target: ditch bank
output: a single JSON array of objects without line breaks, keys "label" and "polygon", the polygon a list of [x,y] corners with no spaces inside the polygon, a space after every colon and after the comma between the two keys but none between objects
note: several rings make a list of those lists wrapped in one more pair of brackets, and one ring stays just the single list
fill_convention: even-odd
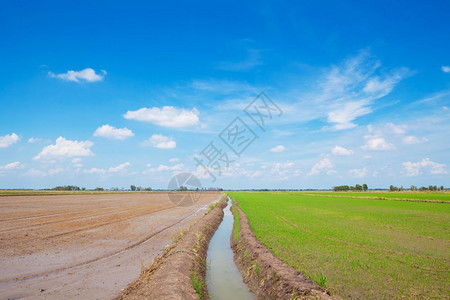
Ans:
[{"label": "ditch bank", "polygon": [[233,200],[232,212],[234,216],[235,221],[231,238],[231,243],[234,254],[234,260],[245,282],[258,299],[340,299],[337,295],[330,296],[330,294],[297,270],[290,266],[274,255],[258,240],[252,231],[250,225],[248,218],[238,206],[236,201]]},{"label": "ditch bank", "polygon": [[179,236],[174,238],[175,243],[164,251],[163,255],[155,259],[151,267],[143,271],[139,279],[127,287],[116,299],[209,299],[207,292],[205,280],[206,276],[206,259],[208,246],[213,235],[222,221],[224,213],[223,210],[227,204],[226,198],[222,198],[215,206],[185,232],[181,232]]}]

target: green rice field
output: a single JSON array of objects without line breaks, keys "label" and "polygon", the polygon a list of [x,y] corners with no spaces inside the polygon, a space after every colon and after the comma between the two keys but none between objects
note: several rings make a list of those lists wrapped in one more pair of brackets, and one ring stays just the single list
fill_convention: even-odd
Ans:
[{"label": "green rice field", "polygon": [[[448,299],[450,294],[450,204],[434,202],[419,202],[383,200],[377,198],[364,198],[375,193],[272,192],[231,192],[229,196],[238,201],[239,205],[249,218],[252,229],[259,240],[277,256],[335,294],[345,299],[353,298],[362,299],[417,299]],[[382,197],[439,200],[449,200],[449,194],[441,193],[389,193],[385,192]],[[385,194],[394,195],[399,197],[385,197]]]},{"label": "green rice field", "polygon": [[307,194],[322,195],[337,197],[360,197],[364,198],[389,199],[417,200],[449,201],[450,203],[450,192],[396,192],[374,191],[370,191],[368,192],[306,192],[302,192]]}]

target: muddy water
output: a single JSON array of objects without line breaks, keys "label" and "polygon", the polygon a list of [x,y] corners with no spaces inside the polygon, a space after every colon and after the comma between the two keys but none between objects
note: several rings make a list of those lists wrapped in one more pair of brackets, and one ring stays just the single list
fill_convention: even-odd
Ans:
[{"label": "muddy water", "polygon": [[248,288],[244,283],[242,277],[233,260],[233,253],[230,244],[230,239],[233,227],[233,216],[230,210],[231,200],[229,200],[226,208],[224,208],[224,218],[222,222],[212,238],[208,249],[207,258],[207,263],[208,267],[206,280],[209,294],[211,299],[241,299],[239,300],[255,299],[254,295],[250,292]]}]

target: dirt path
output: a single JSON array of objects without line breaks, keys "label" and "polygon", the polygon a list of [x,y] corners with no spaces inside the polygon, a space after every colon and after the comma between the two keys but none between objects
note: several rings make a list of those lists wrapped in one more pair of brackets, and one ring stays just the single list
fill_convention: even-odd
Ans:
[{"label": "dirt path", "polygon": [[177,207],[172,204],[164,193],[131,193],[127,194],[31,196],[0,197],[0,299],[15,299],[19,298],[72,299],[76,298],[91,299],[110,299],[116,296],[131,282],[138,278],[143,267],[148,267],[167,245],[172,243],[172,237],[178,235],[181,229],[187,227],[204,214],[206,206],[221,196],[217,193],[205,193],[195,205],[188,207]]}]

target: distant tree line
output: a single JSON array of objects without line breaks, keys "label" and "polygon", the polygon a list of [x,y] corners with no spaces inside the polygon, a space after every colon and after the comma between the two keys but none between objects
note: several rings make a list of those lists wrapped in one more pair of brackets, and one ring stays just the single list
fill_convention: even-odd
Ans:
[{"label": "distant tree line", "polygon": [[152,188],[150,187],[146,187],[144,188],[139,186],[131,185],[130,186],[130,190],[133,191],[152,191]]},{"label": "distant tree line", "polygon": [[[417,186],[413,185],[411,185],[410,188],[411,191],[418,191],[416,190],[423,191],[442,191],[444,190],[444,186],[441,186],[439,187],[435,185],[434,186],[430,185],[427,187],[423,186],[419,188]],[[393,185],[390,185],[389,190],[392,191],[402,191],[404,190],[403,186],[398,187]]]},{"label": "distant tree line", "polygon": [[367,191],[368,189],[368,188],[367,184],[364,183],[363,185],[357,184],[354,186],[343,185],[339,186],[334,186],[333,189],[335,191]]},{"label": "distant tree line", "polygon": [[64,191],[78,191],[83,190],[84,192],[85,188],[81,188],[77,186],[73,185],[67,185],[65,186],[58,186],[53,188],[53,190]]}]

